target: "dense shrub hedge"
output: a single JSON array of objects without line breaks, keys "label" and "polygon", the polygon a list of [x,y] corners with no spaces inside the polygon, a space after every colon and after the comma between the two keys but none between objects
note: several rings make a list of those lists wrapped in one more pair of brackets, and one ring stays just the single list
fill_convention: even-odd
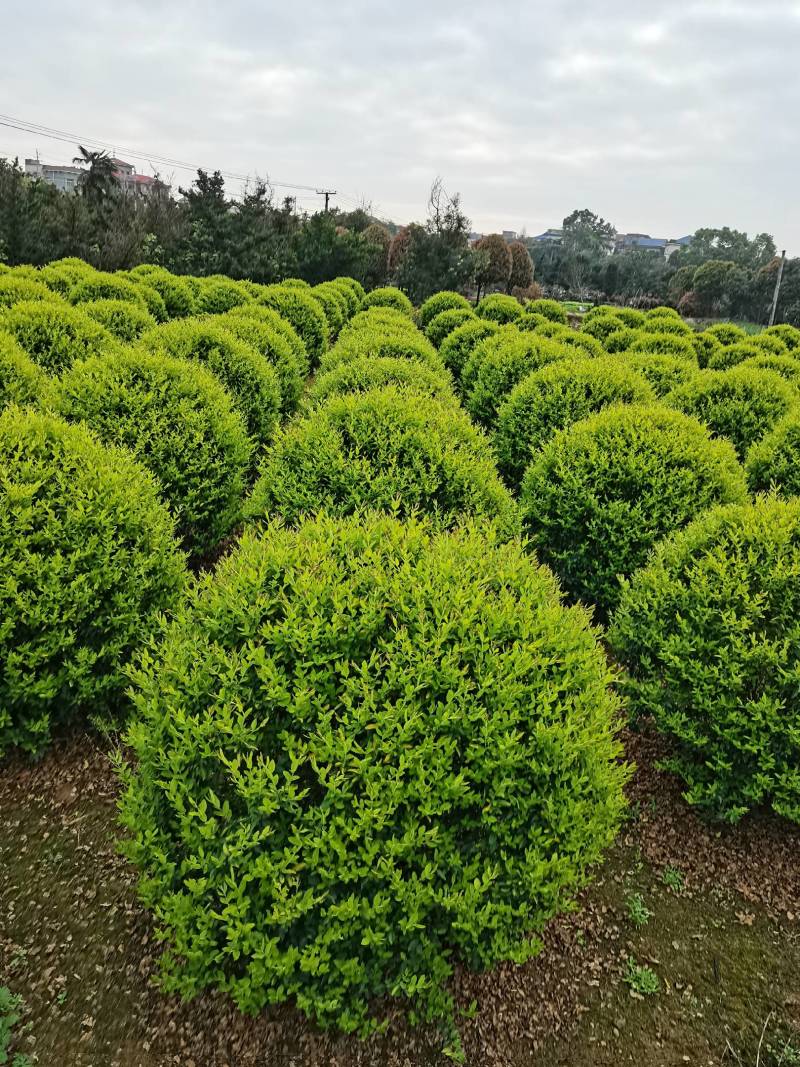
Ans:
[{"label": "dense shrub hedge", "polygon": [[[642,336],[638,329],[624,326],[619,330],[614,331],[608,334],[603,342],[606,352],[614,354],[627,351],[635,341],[639,340]],[[582,330],[581,336],[587,336]]]},{"label": "dense shrub hedge", "polygon": [[446,338],[458,327],[469,321],[476,321],[476,317],[470,308],[454,308],[442,312],[429,322],[425,330],[425,335],[435,347],[439,348]]},{"label": "dense shrub hedge", "polygon": [[698,363],[700,367],[706,367],[709,361],[715,354],[721,350],[723,346],[721,341],[713,335],[705,331],[703,332],[696,332],[691,339],[697,358]]},{"label": "dense shrub hedge", "polygon": [[105,328],[121,342],[130,343],[136,340],[143,332],[156,326],[156,321],[148,311],[128,301],[109,299],[102,299],[81,304],[81,309],[87,316]]},{"label": "dense shrub hedge", "polygon": [[423,1019],[452,1016],[453,1006],[445,985],[457,961],[483,968],[505,958],[520,962],[540,950],[533,933],[565,905],[614,837],[624,809],[622,789],[628,773],[619,760],[610,672],[582,610],[563,608],[555,581],[514,543],[501,543],[474,528],[433,536],[417,523],[372,517],[357,521],[316,520],[295,532],[272,526],[262,537],[246,533],[235,553],[198,584],[159,648],[145,656],[134,677],[138,716],[127,737],[135,760],[121,768],[128,856],[142,873],[141,892],[168,945],[162,971],[166,988],[189,996],[209,986],[223,990],[249,1013],[289,999],[317,1022],[363,1033],[375,1026],[376,999],[398,996]]},{"label": "dense shrub hedge", "polygon": [[105,443],[125,446],[156,476],[161,494],[175,520],[178,535],[186,551],[197,556],[215,547],[231,530],[240,516],[251,452],[244,423],[218,379],[197,363],[172,358],[159,351],[154,354],[130,349],[112,356],[97,357],[75,364],[62,378],[58,406],[65,418],[82,421]]},{"label": "dense shrub hedge", "polygon": [[641,327],[647,319],[647,314],[640,310],[628,307],[614,307],[613,314],[621,320],[627,327],[635,329]]},{"label": "dense shrub hedge", "polygon": [[675,313],[675,317],[666,315],[654,316],[651,311],[639,329],[646,334],[682,336],[690,338],[694,335],[695,331]]},{"label": "dense shrub hedge", "polygon": [[329,324],[320,304],[314,297],[300,288],[277,285],[263,287],[257,301],[275,310],[288,321],[303,342],[311,366],[315,367],[328,346]]},{"label": "dense shrub hedge", "polygon": [[468,300],[457,292],[445,290],[432,295],[421,304],[418,314],[418,325],[424,331],[432,320],[444,311],[456,309],[471,311],[472,307]]},{"label": "dense shrub hedge", "polygon": [[186,565],[174,541],[171,518],[158,499],[153,479],[124,452],[105,450],[84,427],[70,426],[58,418],[10,407],[0,417],[0,661],[0,757],[14,745],[36,754],[47,745],[53,728],[83,715],[117,716],[128,684],[123,668],[155,627],[157,613],[174,607],[183,590]]},{"label": "dense shrub hedge", "polygon": [[449,401],[439,401],[391,386],[362,393],[334,397],[281,432],[265,458],[247,510],[253,518],[270,518],[277,514],[292,524],[323,509],[341,516],[369,507],[404,516],[416,511],[428,514],[443,526],[450,526],[469,515],[498,519],[504,531],[512,534],[518,527],[516,507],[496,472],[488,440],[471,424],[469,418]]},{"label": "dense shrub hedge", "polygon": [[409,317],[413,315],[413,305],[407,295],[399,289],[391,286],[387,286],[371,290],[362,301],[362,308],[385,307],[394,309]]},{"label": "dense shrub hedge", "polygon": [[781,419],[767,435],[749,450],[746,463],[749,486],[755,492],[776,489],[782,497],[800,496],[800,410],[796,405],[785,417]]},{"label": "dense shrub hedge", "polygon": [[229,392],[237,409],[243,416],[248,432],[256,443],[263,444],[272,439],[278,420],[281,403],[280,385],[275,369],[264,356],[210,320],[182,319],[165,323],[141,335],[140,344],[150,352],[162,352],[179,359],[192,360],[202,363],[217,377]]},{"label": "dense shrub hedge", "polygon": [[331,284],[337,287],[348,299],[348,293],[351,294],[349,300],[351,316],[359,310],[366,294],[362,285],[356,280],[350,277],[344,276],[335,278]]},{"label": "dense shrub hedge", "polygon": [[704,370],[697,373],[685,384],[676,388],[665,399],[665,403],[697,418],[708,426],[715,435],[730,439],[742,459],[750,446],[767,434],[800,398],[798,391],[775,372],[743,366],[738,366],[726,371]]},{"label": "dense shrub hedge", "polygon": [[482,298],[475,308],[476,315],[480,318],[495,322],[502,325],[513,322],[522,315],[522,307],[516,298],[502,293],[492,293]]},{"label": "dense shrub hedge", "polygon": [[128,301],[149,311],[140,279],[133,280],[116,274],[95,271],[90,274],[83,276],[70,291],[69,300],[74,305],[101,299],[111,299]]},{"label": "dense shrub hedge", "polygon": [[749,344],[759,349],[760,351],[775,355],[785,355],[790,351],[789,346],[779,335],[763,332],[748,337]]},{"label": "dense shrub hedge", "polygon": [[27,355],[12,338],[0,331],[0,411],[13,403],[20,406],[35,405],[47,402],[51,395],[52,381]]},{"label": "dense shrub hedge", "polygon": [[522,519],[537,554],[556,571],[569,595],[597,605],[602,619],[616,606],[620,594],[619,575],[629,575],[644,563],[654,544],[668,533],[682,527],[713,504],[737,502],[746,498],[745,476],[728,441],[715,441],[697,420],[665,408],[627,405],[607,409],[554,435],[535,456],[523,480],[521,495]]},{"label": "dense shrub hedge", "polygon": [[649,310],[646,314],[646,320],[664,319],[678,321],[682,322],[681,316],[675,308],[664,305],[659,305]]},{"label": "dense shrub hedge", "polygon": [[312,407],[335,395],[362,392],[388,385],[395,385],[428,395],[456,401],[451,377],[444,368],[438,369],[417,360],[388,356],[382,357],[364,356],[338,362],[328,370],[318,374],[306,397],[306,402]]},{"label": "dense shrub hedge", "polygon": [[498,332],[499,328],[496,323],[475,318],[468,321],[454,330],[443,342],[439,350],[439,354],[446,367],[453,375],[456,380],[460,379],[462,371],[475,347],[486,338]]},{"label": "dense shrub hedge", "polygon": [[618,358],[645,378],[650,384],[659,398],[664,397],[677,387],[691,380],[700,371],[695,363],[681,356],[643,352],[634,352],[626,351],[619,354]]},{"label": "dense shrub hedge", "polygon": [[687,783],[686,799],[732,822],[754,807],[764,805],[800,823],[800,713],[797,696],[800,655],[800,500],[781,501],[763,497],[751,504],[715,509],[660,546],[646,568],[627,582],[609,637],[616,657],[629,669],[623,684],[635,714],[652,715],[658,728],[674,741],[669,765]]},{"label": "dense shrub hedge", "polygon": [[400,334],[417,337],[423,336],[409,316],[395,308],[382,306],[376,306],[363,309],[357,313],[342,331],[339,340],[343,340],[355,334],[367,329],[373,330],[379,327],[384,333]]},{"label": "dense shrub hedge", "polygon": [[548,365],[530,374],[516,385],[499,409],[493,441],[499,468],[507,483],[514,489],[518,489],[533,455],[558,431],[614,403],[646,403],[655,401],[655,393],[645,379],[631,367],[613,357],[608,356],[595,360],[567,360]]},{"label": "dense shrub hedge", "polygon": [[308,372],[308,366],[306,356],[299,360],[288,339],[270,323],[244,315],[227,313],[214,319],[214,324],[222,327],[236,338],[246,344],[264,358],[274,367],[279,384],[281,413],[289,416],[297,409]]},{"label": "dense shrub hedge", "polygon": [[526,306],[525,311],[530,314],[539,314],[552,321],[566,325],[567,321],[567,315],[565,309],[558,301],[544,298],[540,298],[529,302]]},{"label": "dense shrub hedge", "polygon": [[108,351],[115,346],[114,338],[107,330],[88,316],[83,309],[74,308],[62,302],[36,301],[24,301],[0,313],[0,330],[9,333],[33,361],[50,374],[58,374],[78,359]]}]

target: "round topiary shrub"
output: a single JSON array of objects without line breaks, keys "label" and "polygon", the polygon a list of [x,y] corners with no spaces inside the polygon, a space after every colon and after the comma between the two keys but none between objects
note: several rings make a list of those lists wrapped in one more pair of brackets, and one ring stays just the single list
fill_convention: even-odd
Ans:
[{"label": "round topiary shrub", "polygon": [[324,283],[310,288],[309,291],[322,306],[329,325],[329,339],[333,341],[349,317],[348,310],[349,306],[339,291]]},{"label": "round topiary shrub", "polygon": [[41,282],[22,276],[17,276],[12,269],[0,276],[0,310],[12,307],[17,303],[40,301],[54,303],[58,306],[62,306],[62,302],[58,295]]},{"label": "round topiary shrub", "polygon": [[699,366],[703,368],[707,366],[708,362],[715,354],[721,350],[723,346],[721,341],[706,331],[694,333],[691,339],[695,352]]},{"label": "round topiary shrub", "polygon": [[70,426],[58,418],[11,407],[0,416],[0,663],[0,757],[14,745],[36,754],[48,744],[53,728],[88,715],[117,719],[125,704],[127,662],[155,629],[158,613],[175,607],[183,592],[186,566],[173,538],[172,520],[158,498],[154,481],[127,453],[103,448],[84,427]]},{"label": "round topiary shrub", "polygon": [[329,324],[320,304],[310,293],[301,288],[282,285],[272,285],[263,287],[257,301],[276,311],[287,320],[302,340],[311,366],[316,367],[328,346]]},{"label": "round topiary shrub", "polygon": [[656,320],[654,319],[682,321],[679,312],[673,307],[663,305],[659,305],[648,310],[646,317],[647,320]]},{"label": "round topiary shrub", "polygon": [[52,394],[52,381],[26,354],[13,339],[0,330],[0,411],[12,404],[22,406],[46,404]]},{"label": "round topiary shrub", "polygon": [[708,328],[702,332],[715,338],[723,345],[729,345],[747,339],[747,335],[745,331],[739,327],[731,323],[724,322],[718,323]]},{"label": "round topiary shrub", "polygon": [[344,331],[337,342],[324,356],[320,365],[320,371],[325,372],[345,362],[363,358],[400,358],[423,363],[434,371],[443,371],[443,362],[432,345],[418,330],[395,332],[385,330],[379,327],[363,327],[355,331]]},{"label": "round topiary shrub", "polygon": [[475,308],[475,312],[478,317],[494,322],[500,325],[512,323],[522,315],[522,307],[515,297],[500,293],[492,293],[482,298]]},{"label": "round topiary shrub", "polygon": [[531,301],[526,306],[526,313],[539,314],[549,320],[566,325],[568,321],[566,311],[562,305],[557,301],[552,299],[543,298]]},{"label": "round topiary shrub", "polygon": [[669,335],[691,338],[696,331],[684,321],[675,313],[674,317],[670,316],[654,316],[650,311],[645,321],[639,328],[646,334]]},{"label": "round topiary shrub", "polygon": [[749,358],[762,355],[764,350],[748,341],[742,341],[729,345],[720,347],[718,351],[709,356],[706,365],[709,369],[718,370],[729,369],[743,362]]},{"label": "round topiary shrub", "polygon": [[202,279],[198,296],[195,302],[195,313],[221,314],[243,304],[248,303],[253,299],[243,284],[228,278],[215,277]]},{"label": "round topiary shrub", "polygon": [[525,472],[534,454],[557,432],[615,403],[649,403],[655,400],[654,391],[643,377],[622,361],[607,356],[596,360],[567,360],[548,365],[530,374],[516,385],[499,409],[493,441],[499,469],[507,483],[515,490],[519,489]]},{"label": "round topiary shrub", "polygon": [[796,358],[790,355],[776,355],[763,354],[748,358],[742,365],[749,367],[774,371],[791,384],[800,390],[800,358]]},{"label": "round topiary shrub", "polygon": [[217,378],[197,363],[132,349],[110,356],[99,356],[75,364],[61,379],[58,401],[59,412],[70,421],[84,423],[106,444],[125,446],[157,477],[161,495],[174,517],[178,536],[187,552],[196,557],[211,550],[232,531],[241,514],[250,457],[250,444],[244,422]]},{"label": "round topiary shrub", "polygon": [[362,308],[382,307],[391,308],[402,313],[410,318],[413,313],[413,305],[407,295],[400,289],[390,286],[374,289],[365,296],[362,302]]},{"label": "round topiary shrub", "polygon": [[604,315],[598,315],[585,319],[582,325],[582,332],[597,339],[605,345],[609,337],[618,332],[626,331],[627,327],[624,322],[615,314],[609,313]]},{"label": "round topiary shrub", "polygon": [[764,331],[764,335],[773,336],[777,336],[786,345],[790,352],[800,350],[800,329],[791,325],[785,323],[771,326]]},{"label": "round topiary shrub", "polygon": [[164,353],[178,359],[197,361],[206,366],[220,381],[230,394],[236,408],[243,416],[248,432],[256,443],[264,444],[271,440],[278,422],[281,402],[280,386],[275,369],[265,357],[221,327],[208,320],[182,319],[163,324],[143,334],[139,342],[149,352]]},{"label": "round topiary shrub", "polygon": [[[603,342],[604,347],[606,352],[613,354],[625,352],[632,346],[634,342],[647,335],[642,334],[638,329],[624,326],[619,330],[613,331],[607,335]],[[581,337],[586,334],[582,330]]]},{"label": "round topiary shrub", "polygon": [[696,364],[697,360],[696,350],[690,338],[671,333],[641,333],[626,350],[631,353],[642,352],[682,357]]},{"label": "round topiary shrub", "polygon": [[421,329],[425,330],[432,320],[444,311],[456,309],[471,311],[472,307],[468,300],[459,293],[452,291],[440,291],[430,297],[421,304],[418,314],[418,323]]},{"label": "round topiary shrub", "polygon": [[61,263],[51,263],[39,269],[38,280],[54,293],[63,298],[67,298],[71,290],[79,279],[87,276],[93,270],[84,264],[80,267],[73,265]]},{"label": "round topiary shrub", "polygon": [[140,871],[142,900],[154,911],[168,948],[162,961],[162,984],[186,996],[208,987],[224,990],[243,1011],[254,1012],[289,999],[319,1023],[364,1033],[376,1026],[376,1001],[391,994],[423,1019],[452,1018],[453,1004],[445,985],[457,961],[476,968],[535,955],[542,943],[529,936],[566,905],[614,838],[624,811],[623,787],[628,776],[615,736],[617,707],[604,657],[582,609],[562,607],[553,577],[512,544],[473,527],[435,536],[417,522],[371,516],[357,520],[317,519],[295,532],[272,526],[263,537],[246,533],[235,553],[195,586],[179,616],[133,676],[138,717],[127,734],[134,760],[121,767],[127,855]]},{"label": "round topiary shrub", "polygon": [[455,308],[443,311],[429,322],[425,330],[425,335],[437,349],[455,329],[469,321],[475,321],[476,317],[470,308],[462,309]]},{"label": "round topiary shrub", "polygon": [[732,823],[754,807],[767,805],[791,821],[800,822],[800,713],[796,696],[800,641],[800,500],[781,501],[764,496],[751,504],[714,509],[659,546],[647,566],[626,583],[609,637],[616,658],[629,670],[622,682],[635,715],[651,715],[658,729],[671,739],[673,747],[668,766],[686,782],[685,799]]},{"label": "round topiary shrub", "polygon": [[447,368],[453,375],[455,379],[459,380],[462,372],[472,352],[477,345],[488,337],[498,332],[499,328],[496,324],[487,320],[473,318],[458,327],[443,341],[438,353]]},{"label": "round topiary shrub", "polygon": [[518,529],[516,508],[495,469],[489,442],[450,401],[438,401],[410,391],[389,387],[333,398],[279,433],[275,443],[266,455],[247,511],[253,519],[280,516],[292,525],[323,509],[343,516],[367,507],[405,516],[417,511],[433,517],[441,526],[451,526],[470,515],[499,520],[504,532],[511,534]]},{"label": "round topiary shrub", "polygon": [[715,504],[737,502],[747,498],[744,473],[729,442],[713,440],[704,426],[688,416],[656,406],[624,405],[609,408],[554,435],[535,456],[523,480],[520,500],[524,526],[540,559],[553,567],[570,596],[597,605],[599,617],[604,620],[617,604],[620,594],[619,575],[628,575],[643,565],[656,542]]},{"label": "round topiary shrub", "polygon": [[384,333],[401,334],[406,336],[423,337],[410,317],[394,308],[377,306],[364,309],[356,314],[341,332],[339,340],[343,340],[365,329],[373,330],[378,326]]},{"label": "round topiary shrub", "polygon": [[[310,369],[310,364],[308,354],[304,343],[297,332],[285,318],[276,311],[263,305],[251,303],[233,309],[217,319],[220,324],[225,323],[225,328],[230,329],[230,322],[241,319],[248,321],[254,321],[270,327],[284,339],[289,346],[299,367],[302,378],[307,379]],[[237,336],[239,327],[232,331]]]},{"label": "round topiary shrub", "polygon": [[647,314],[640,310],[628,307],[615,307],[612,312],[627,328],[638,329],[643,325],[647,319]]},{"label": "round topiary shrub", "polygon": [[109,299],[103,299],[82,304],[81,309],[90,318],[101,325],[120,341],[127,343],[134,342],[143,332],[156,326],[156,321],[148,311],[128,301]]},{"label": "round topiary shrub", "polygon": [[227,313],[215,318],[214,324],[220,326],[261,355],[274,367],[279,384],[281,412],[285,417],[297,411],[308,372],[307,360],[299,361],[286,336],[269,323],[248,316]]},{"label": "round topiary shrub", "polygon": [[339,362],[323,373],[318,374],[306,397],[306,403],[312,408],[333,396],[366,391],[388,385],[394,385],[429,396],[456,401],[451,378],[447,370],[434,368],[419,361],[397,357],[381,357],[363,356]]},{"label": "round topiary shrub", "polygon": [[788,353],[790,349],[786,342],[778,335],[762,332],[762,333],[750,336],[748,339],[749,344],[757,348],[762,352],[775,355],[784,355]]},{"label": "round topiary shrub", "polygon": [[334,278],[331,283],[347,296],[348,293],[351,294],[350,305],[350,315],[355,314],[360,308],[366,294],[364,288],[357,280],[347,276]]},{"label": "round topiary shrub", "polygon": [[138,276],[145,280],[148,286],[157,292],[163,300],[168,318],[177,318],[189,316],[195,312],[195,298],[193,290],[184,277],[174,275],[165,269],[154,265],[145,264],[135,267],[129,272],[129,276],[133,278]]},{"label": "round topiary shrub", "polygon": [[[500,334],[497,339],[491,338],[485,342],[486,350],[474,375],[474,382],[465,394],[464,406],[472,417],[486,429],[493,427],[500,407],[515,385],[533,371],[553,362],[569,360],[575,355],[575,351],[529,334],[517,333],[516,337],[503,338]],[[462,387],[468,385],[472,376],[465,371],[462,381]]]},{"label": "round topiary shrub", "polygon": [[103,327],[91,319],[83,309],[74,308],[62,302],[42,301],[26,301],[0,312],[0,330],[10,334],[31,359],[49,374],[59,374],[76,360],[113,350],[116,346],[113,336]]},{"label": "round topiary shrub", "polygon": [[82,277],[70,291],[69,300],[74,305],[101,299],[111,299],[129,301],[148,311],[148,308],[141,285],[136,283],[141,279],[134,280],[119,275],[97,271]]},{"label": "round topiary shrub", "polygon": [[800,399],[800,392],[774,372],[740,365],[727,371],[704,370],[697,373],[685,384],[676,388],[665,399],[665,403],[700,420],[717,436],[726,438],[733,443],[740,457],[744,458],[749,448],[769,432],[772,428]]},{"label": "round topiary shrub", "polygon": [[700,371],[696,364],[680,356],[643,352],[633,352],[627,351],[619,354],[618,358],[646,379],[655,391],[657,397],[662,398],[678,386],[689,381]]},{"label": "round topiary shrub", "polygon": [[782,497],[800,496],[800,408],[794,407],[763,439],[755,444],[748,452],[746,466],[749,485],[753,492],[776,489]]},{"label": "round topiary shrub", "polygon": [[[560,344],[574,349],[575,357],[601,358],[606,356],[606,351],[603,345],[595,338],[581,332],[567,328],[562,332],[558,333],[555,338]],[[540,335],[540,331],[536,330],[537,335]]]}]

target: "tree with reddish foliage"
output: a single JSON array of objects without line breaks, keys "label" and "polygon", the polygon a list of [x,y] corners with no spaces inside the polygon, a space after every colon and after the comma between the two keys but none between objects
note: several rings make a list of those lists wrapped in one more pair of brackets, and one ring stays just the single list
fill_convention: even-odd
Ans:
[{"label": "tree with reddish foliage", "polygon": [[408,252],[412,237],[412,226],[404,226],[394,236],[391,241],[388,252],[388,269],[390,274],[394,274],[397,270]]},{"label": "tree with reddish foliage", "polygon": [[508,285],[508,293],[515,289],[526,290],[532,285],[534,276],[534,265],[527,247],[522,241],[513,241],[508,244],[508,248],[511,255],[511,270]]},{"label": "tree with reddish foliage", "polygon": [[482,291],[488,291],[489,286],[500,286],[504,289],[508,286],[512,271],[512,254],[507,243],[500,234],[491,234],[481,238],[475,243],[474,250],[480,254],[476,273],[477,295],[479,299]]},{"label": "tree with reddish foliage", "polygon": [[365,269],[367,287],[372,288],[384,284],[387,276],[389,256],[392,239],[388,229],[379,223],[371,223],[361,232],[361,238],[368,247],[368,256]]}]

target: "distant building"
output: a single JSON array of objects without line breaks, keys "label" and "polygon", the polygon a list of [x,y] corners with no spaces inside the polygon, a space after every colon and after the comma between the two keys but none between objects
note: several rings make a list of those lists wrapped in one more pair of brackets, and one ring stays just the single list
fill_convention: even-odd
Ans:
[{"label": "distant building", "polygon": [[649,251],[664,257],[668,258],[674,253],[691,242],[691,236],[674,239],[652,238],[649,234],[633,233],[618,234],[615,241],[614,252],[623,253],[640,250]]},{"label": "distant building", "polygon": [[[25,159],[25,173],[34,178],[47,182],[63,192],[73,192],[78,189],[82,174],[86,174],[86,168],[72,165],[54,165],[42,163],[37,159]],[[111,159],[115,167],[114,175],[122,191],[127,194],[149,195],[156,187],[168,192],[170,188],[153,177],[136,173],[134,166],[119,159]]]},{"label": "distant building", "polygon": [[512,242],[517,240],[517,235],[516,231],[504,230],[503,229],[502,234],[503,239],[507,242]]},{"label": "distant building", "polygon": [[531,238],[531,240],[537,243],[552,244],[561,244],[563,237],[563,229],[559,228],[550,228],[542,233]]}]

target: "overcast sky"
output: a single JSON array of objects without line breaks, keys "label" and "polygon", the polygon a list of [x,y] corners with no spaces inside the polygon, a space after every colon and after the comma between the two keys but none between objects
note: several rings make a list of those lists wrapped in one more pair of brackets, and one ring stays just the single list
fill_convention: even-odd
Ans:
[{"label": "overcast sky", "polygon": [[[338,0],[190,2],[186,0],[44,0],[4,5],[0,46],[0,113],[142,151],[130,160],[151,173],[146,152],[237,173],[338,189],[334,202],[347,209],[364,198],[380,214],[402,223],[424,215],[430,181],[440,174],[448,191],[460,191],[474,229],[542,231],[576,207],[589,207],[623,230],[676,238],[703,226],[729,225],[753,233],[766,230],[796,255],[800,249],[800,2],[716,2],[617,0],[525,4],[499,0],[480,5],[444,0]],[[74,153],[71,145],[0,126],[0,153],[66,163]],[[190,181],[190,172],[162,166],[177,184]],[[321,199],[305,192],[299,203],[309,208]]]}]

